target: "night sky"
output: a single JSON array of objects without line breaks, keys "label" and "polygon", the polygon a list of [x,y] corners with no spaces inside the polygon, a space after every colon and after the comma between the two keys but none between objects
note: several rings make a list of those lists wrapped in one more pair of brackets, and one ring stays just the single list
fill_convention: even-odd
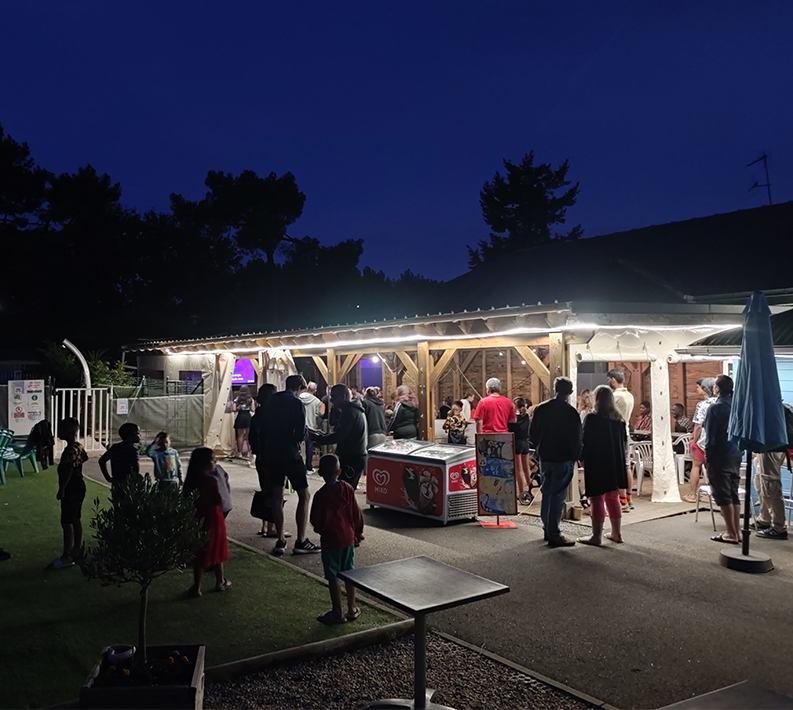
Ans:
[{"label": "night sky", "polygon": [[767,204],[766,189],[748,191],[753,182],[765,183],[761,167],[745,165],[767,151],[775,203],[793,199],[792,65],[793,3],[789,0],[686,2],[374,2],[46,2],[5,0],[0,25],[0,122],[8,134],[29,144],[39,165],[56,172],[73,172],[87,162],[123,185],[123,203],[139,210],[166,209],[170,192],[200,199],[207,170],[293,172],[307,199],[303,216],[289,230],[293,237],[311,236],[326,244],[349,238],[365,238],[364,264],[396,276],[405,269],[444,280],[467,270],[465,245],[488,235],[477,200],[480,188],[508,158],[516,161],[532,149],[540,162],[570,160],[569,178],[581,185],[580,201],[568,212],[568,228],[580,222],[588,236]]}]

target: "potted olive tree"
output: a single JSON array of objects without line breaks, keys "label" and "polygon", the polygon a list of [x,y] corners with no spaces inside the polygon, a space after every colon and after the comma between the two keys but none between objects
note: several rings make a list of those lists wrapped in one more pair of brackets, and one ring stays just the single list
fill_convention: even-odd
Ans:
[{"label": "potted olive tree", "polygon": [[140,588],[137,649],[133,656],[133,647],[107,647],[80,692],[80,704],[84,707],[149,707],[194,708],[203,706],[203,684],[204,646],[193,644],[174,644],[166,646],[147,646],[146,622],[149,588],[155,579],[191,561],[207,539],[200,520],[195,517],[194,497],[184,497],[177,486],[156,484],[149,476],[132,475],[112,494],[110,507],[102,508],[97,497],[90,526],[94,532],[94,545],[83,548],[77,560],[86,578],[99,580],[105,585],[137,584]]}]

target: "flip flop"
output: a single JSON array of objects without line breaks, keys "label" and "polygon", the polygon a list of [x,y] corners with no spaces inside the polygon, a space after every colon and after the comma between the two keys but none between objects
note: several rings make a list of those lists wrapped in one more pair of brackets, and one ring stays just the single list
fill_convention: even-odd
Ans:
[{"label": "flip flop", "polygon": [[324,624],[329,625],[333,625],[346,623],[347,619],[343,616],[336,616],[332,610],[322,615],[317,617],[317,620]]},{"label": "flip flop", "polygon": [[354,611],[350,613],[349,611],[346,615],[346,619],[349,621],[355,620],[356,619],[360,616],[361,612],[360,608],[356,607]]},{"label": "flip flop", "polygon": [[620,544],[621,544],[625,541],[622,539],[617,539],[609,532],[604,535],[604,537],[613,542]]},{"label": "flip flop", "polygon": [[729,540],[724,537],[724,533],[720,533],[709,538],[713,541],[728,544],[737,545],[741,543],[736,540]]},{"label": "flip flop", "polygon": [[688,494],[682,499],[686,502],[692,503],[696,503],[697,499],[696,495],[692,496],[691,494]]}]

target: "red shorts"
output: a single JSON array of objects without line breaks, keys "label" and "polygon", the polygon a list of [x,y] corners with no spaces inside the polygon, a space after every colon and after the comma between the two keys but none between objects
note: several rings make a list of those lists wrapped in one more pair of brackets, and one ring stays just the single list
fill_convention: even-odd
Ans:
[{"label": "red shorts", "polygon": [[703,462],[705,461],[705,454],[703,450],[698,446],[696,442],[692,442],[690,447],[690,451],[694,460],[696,461]]}]

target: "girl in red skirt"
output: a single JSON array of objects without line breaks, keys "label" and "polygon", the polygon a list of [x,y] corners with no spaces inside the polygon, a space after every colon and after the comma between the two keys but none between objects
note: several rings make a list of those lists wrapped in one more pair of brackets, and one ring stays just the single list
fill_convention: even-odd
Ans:
[{"label": "girl in red skirt", "polygon": [[202,550],[198,552],[192,564],[194,571],[194,584],[187,592],[188,597],[197,597],[201,595],[201,581],[204,571],[214,569],[216,580],[215,591],[226,591],[232,583],[224,577],[224,563],[229,557],[225,521],[221,506],[221,499],[215,474],[216,460],[211,449],[202,446],[192,451],[183,489],[184,495],[189,495],[196,490],[200,493],[195,501],[196,517],[203,519],[203,525],[208,534],[208,539]]}]

